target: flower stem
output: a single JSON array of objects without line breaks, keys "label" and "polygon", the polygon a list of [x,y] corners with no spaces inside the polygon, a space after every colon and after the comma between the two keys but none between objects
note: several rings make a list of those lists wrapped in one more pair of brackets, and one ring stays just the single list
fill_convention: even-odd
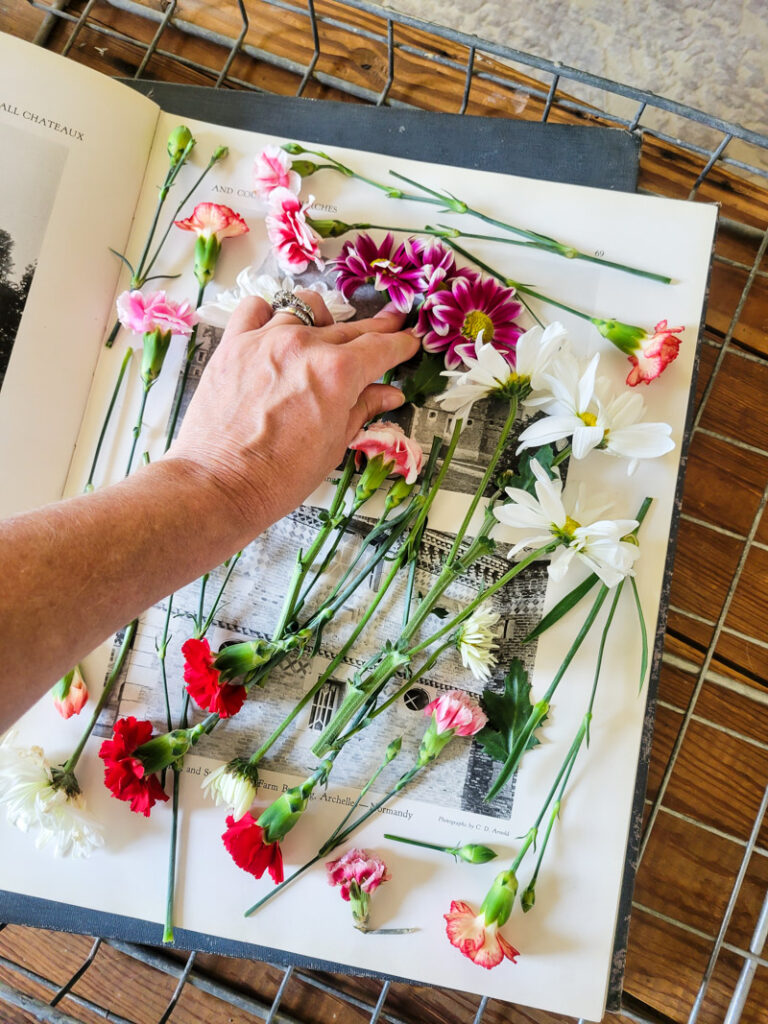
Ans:
[{"label": "flower stem", "polygon": [[[164,451],[168,450],[173,440],[188,378],[194,358],[199,346],[196,339],[199,325],[198,323],[193,326],[187,346],[185,360],[181,380],[179,384],[167,430]],[[202,305],[206,284],[199,285],[196,305],[196,309]]]},{"label": "flower stem", "polygon": [[162,942],[165,944],[174,942],[173,919],[173,912],[174,906],[178,832],[178,819],[181,770],[174,764],[173,769],[172,814],[167,882],[166,905],[165,921]]},{"label": "flower stem", "polygon": [[171,732],[173,728],[170,705],[166,665],[167,648],[169,640],[169,630],[173,604],[174,595],[173,593],[168,596],[168,603],[161,640],[158,646],[158,659],[160,662],[166,713],[167,732]]},{"label": "flower stem", "polygon": [[63,773],[73,772],[82,753],[86,743],[97,723],[99,717],[109,698],[113,687],[121,672],[128,654],[133,645],[138,627],[138,619],[134,619],[129,625],[125,627],[121,649],[105,682],[104,687],[82,736],[75,749],[62,768]]},{"label": "flower stem", "polygon": [[125,472],[126,477],[130,474],[142,425],[143,418],[149,392],[154,382],[144,383],[138,415],[132,431],[133,440]]},{"label": "flower stem", "polygon": [[105,415],[95,449],[87,481],[84,488],[85,493],[94,490],[93,479],[105,436],[123,379],[134,350],[130,346],[125,353],[121,365]]},{"label": "flower stem", "polygon": [[200,637],[204,636],[210,627],[222,597],[234,570],[243,552],[239,550],[229,561],[225,577],[221,585],[207,617],[200,631]]}]

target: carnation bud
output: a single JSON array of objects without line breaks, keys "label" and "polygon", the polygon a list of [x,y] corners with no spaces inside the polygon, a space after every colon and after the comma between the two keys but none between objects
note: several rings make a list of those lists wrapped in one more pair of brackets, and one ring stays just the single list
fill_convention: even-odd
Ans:
[{"label": "carnation bud", "polygon": [[489,925],[496,922],[500,927],[507,921],[511,913],[518,887],[517,879],[513,871],[509,870],[498,874],[481,907],[481,912],[484,916],[485,924]]},{"label": "carnation bud", "polygon": [[157,379],[161,371],[170,343],[172,335],[172,331],[162,331],[159,327],[143,334],[143,340],[142,361],[140,374],[146,388],[150,387]]},{"label": "carnation bud", "polygon": [[532,909],[535,903],[535,884],[532,880],[522,893],[520,899],[523,911],[527,913],[528,911]]},{"label": "carnation bud", "polygon": [[402,744],[402,737],[398,737],[389,744],[386,750],[384,760],[384,764],[388,764],[397,757],[400,752]]},{"label": "carnation bud", "polygon": [[212,155],[210,162],[213,164],[226,158],[229,154],[229,150],[227,146],[221,145],[217,147]]},{"label": "carnation bud", "polygon": [[307,224],[319,234],[322,239],[339,237],[352,230],[352,226],[339,220],[329,219],[316,219],[308,217],[306,219]]},{"label": "carnation bud", "polygon": [[190,144],[194,145],[194,140],[190,129],[184,125],[179,125],[173,130],[169,136],[167,144],[167,150],[170,161],[172,167],[175,167],[183,157]]},{"label": "carnation bud", "polygon": [[319,169],[319,165],[307,160],[301,160],[297,161],[293,161],[290,168],[302,177],[306,177],[311,175]]},{"label": "carnation bud", "polygon": [[381,486],[394,466],[394,461],[384,461],[383,455],[377,454],[373,458],[369,458],[358,482],[355,494],[355,502],[359,505],[368,500]]},{"label": "carnation bud", "polygon": [[397,477],[393,482],[387,494],[385,502],[385,513],[396,507],[411,494],[415,486],[415,481],[411,484],[407,484],[404,477]]},{"label": "carnation bud", "polygon": [[288,153],[292,155],[298,155],[306,152],[304,147],[297,143],[284,143],[281,148]]},{"label": "carnation bud", "polygon": [[638,348],[641,341],[647,337],[647,332],[642,328],[626,324],[616,320],[608,320],[597,318],[591,318],[591,323],[596,327],[600,334],[615,345],[622,351],[628,355],[634,353]]},{"label": "carnation bud", "polygon": [[216,234],[213,233],[207,236],[203,234],[198,236],[195,244],[194,273],[199,284],[202,288],[213,278],[221,248],[221,243]]},{"label": "carnation bud", "polygon": [[56,709],[63,718],[67,719],[75,715],[79,714],[88,699],[88,690],[79,665],[77,665],[56,683],[51,692]]},{"label": "carnation bud", "polygon": [[133,755],[141,760],[147,774],[155,773],[168,767],[185,755],[190,748],[203,732],[202,724],[190,729],[177,729],[167,733],[158,735],[136,748]]},{"label": "carnation bud", "polygon": [[484,864],[497,857],[497,853],[493,849],[481,844],[465,844],[464,846],[450,850],[454,855],[465,862],[473,864]]}]

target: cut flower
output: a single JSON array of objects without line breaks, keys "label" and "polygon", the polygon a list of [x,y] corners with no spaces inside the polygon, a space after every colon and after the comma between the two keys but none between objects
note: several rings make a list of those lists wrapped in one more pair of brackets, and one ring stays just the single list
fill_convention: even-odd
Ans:
[{"label": "cut flower", "polygon": [[551,478],[537,460],[531,459],[530,468],[536,478],[536,497],[519,488],[506,488],[509,502],[494,509],[494,514],[500,522],[522,532],[522,536],[508,553],[509,558],[549,545],[553,548],[546,556],[551,560],[547,570],[554,580],[562,579],[575,556],[580,560],[609,587],[616,586],[623,578],[633,573],[633,564],[640,552],[637,544],[624,539],[638,526],[637,520],[605,520],[596,518],[608,508],[608,503],[586,505],[581,486],[575,501],[566,508],[562,493],[562,483],[559,477]]},{"label": "cut flower", "polygon": [[369,466],[373,460],[378,459],[382,479],[371,489],[375,490],[387,476],[402,476],[407,484],[414,484],[423,465],[423,452],[419,443],[408,437],[397,423],[386,421],[377,421],[364,428],[362,428],[349,444],[349,448],[357,453],[356,462],[359,469],[364,455]]},{"label": "cut flower", "polygon": [[62,717],[66,719],[78,714],[86,704],[89,696],[87,687],[79,665],[77,665],[56,683],[51,692],[55,708]]},{"label": "cut flower", "polygon": [[423,265],[419,258],[418,252],[408,241],[395,248],[394,236],[388,232],[379,245],[371,236],[363,233],[344,243],[340,255],[331,263],[337,273],[336,286],[345,298],[349,299],[357,289],[366,284],[372,284],[377,291],[386,291],[390,300],[400,312],[407,313],[412,307],[415,296],[425,289]]},{"label": "cut flower", "polygon": [[190,638],[182,646],[182,653],[185,659],[184,676],[187,691],[200,707],[210,712],[214,712],[222,718],[232,717],[240,711],[247,695],[245,686],[221,681],[221,671],[214,667],[214,659],[207,639]]},{"label": "cut flower", "polygon": [[480,681],[488,681],[491,676],[491,670],[497,659],[493,652],[498,646],[493,628],[499,623],[500,615],[492,610],[479,607],[461,624],[457,632],[456,643],[463,665],[471,671],[473,677]]},{"label": "cut flower", "polygon": [[652,334],[640,327],[625,324],[619,321],[592,318],[592,322],[603,336],[628,356],[632,368],[625,381],[630,387],[643,383],[648,384],[659,376],[669,364],[677,357],[681,339],[675,336],[684,331],[683,327],[669,327],[666,319],[662,320],[657,323]]},{"label": "cut flower", "polygon": [[[296,287],[294,279],[289,276],[279,280],[268,275],[260,274],[254,266],[248,266],[238,274],[235,287],[218,294],[215,299],[200,306],[197,312],[199,319],[214,326],[225,328],[232,313],[246,296],[257,296],[271,304],[278,291],[294,291]],[[324,281],[316,281],[308,284],[301,283],[300,287],[319,294],[335,322],[346,321],[355,315],[355,309],[338,290],[330,288]]]},{"label": "cut flower", "polygon": [[381,883],[389,881],[391,877],[383,860],[363,849],[353,848],[337,860],[326,863],[327,880],[330,886],[339,886],[342,899],[352,904],[352,911],[356,927],[365,930],[369,917],[370,896]]},{"label": "cut flower", "polygon": [[246,814],[256,798],[258,779],[258,769],[244,758],[236,758],[221,766],[206,777],[202,784],[203,791],[214,800],[217,805],[222,804],[231,808],[234,821],[238,821]]},{"label": "cut flower", "polygon": [[123,292],[117,299],[117,315],[122,326],[138,334],[145,334],[157,331],[188,337],[197,321],[195,312],[188,301],[176,302],[167,298],[165,291],[145,294],[138,290]]},{"label": "cut flower", "polygon": [[225,846],[237,866],[260,879],[266,870],[276,884],[282,882],[284,876],[282,854],[278,841],[266,842],[264,831],[250,813],[246,813],[237,822],[231,814],[226,820],[227,827],[222,837]]},{"label": "cut flower", "polygon": [[315,199],[311,195],[305,204],[287,188],[277,187],[270,193],[270,205],[266,220],[266,225],[268,237],[274,249],[280,269],[286,272],[303,273],[312,261],[319,269],[323,267],[319,246],[320,236],[307,224],[306,211]]},{"label": "cut flower", "polygon": [[287,152],[277,146],[269,145],[255,158],[253,170],[253,179],[254,191],[259,198],[267,201],[275,188],[286,188],[297,196],[301,189],[301,177],[296,171],[292,170],[292,162]]},{"label": "cut flower", "polygon": [[488,923],[483,912],[476,914],[470,905],[462,901],[452,901],[449,913],[444,915],[448,940],[463,954],[479,966],[490,969],[498,965],[505,957],[515,964],[520,952],[499,933],[499,925],[496,921]]},{"label": "cut flower", "polygon": [[104,783],[116,798],[130,803],[131,810],[147,817],[156,802],[169,800],[157,776],[146,770],[139,748],[152,739],[152,724],[148,721],[141,721],[132,716],[116,720],[113,730],[113,738],[102,743],[99,754],[105,765]]},{"label": "cut flower", "polygon": [[182,230],[194,231],[198,237],[209,238],[214,236],[220,241],[225,238],[238,236],[248,232],[249,229],[243,217],[227,206],[211,203],[203,203],[196,205],[191,216],[173,223]]}]

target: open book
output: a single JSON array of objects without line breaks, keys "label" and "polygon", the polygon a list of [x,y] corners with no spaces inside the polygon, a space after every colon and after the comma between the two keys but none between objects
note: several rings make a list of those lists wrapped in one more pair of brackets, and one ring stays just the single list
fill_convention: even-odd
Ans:
[{"label": "open book", "polygon": [[[636,617],[628,604],[611,631],[588,747],[579,758],[545,864],[546,881],[530,914],[515,913],[505,929],[522,956],[485,972],[447,943],[443,918],[453,899],[479,903],[497,871],[513,858],[580,718],[590,689],[597,639],[579,652],[560,691],[539,748],[525,759],[513,785],[485,804],[492,767],[473,743],[452,751],[355,835],[354,844],[385,854],[393,877],[374,906],[372,935],[355,932],[320,863],[252,918],[242,913],[270,888],[235,868],[220,841],[224,814],[203,796],[198,782],[220,763],[250,753],[332,658],[341,636],[329,628],[314,659],[290,662],[247,709],[187,756],[181,792],[180,847],[175,918],[178,945],[279,958],[285,955],[480,993],[593,1020],[601,1017],[608,988],[648,688],[638,695],[640,651]],[[123,331],[109,350],[103,346],[126,275],[110,248],[135,259],[148,230],[167,165],[166,139],[179,120],[143,96],[47,53],[2,36],[0,43],[0,159],[3,169],[0,227],[13,239],[17,294],[26,290],[21,268],[36,267],[0,389],[0,515],[82,491],[105,408],[129,338]],[[568,485],[613,492],[623,517],[632,517],[647,495],[655,500],[643,526],[637,582],[649,634],[656,635],[716,213],[715,208],[383,155],[294,132],[280,137],[185,119],[197,139],[198,164],[177,187],[182,196],[217,145],[230,147],[181,214],[203,201],[226,203],[248,220],[250,233],[225,243],[210,293],[230,288],[245,265],[276,274],[263,224],[265,208],[251,191],[253,157],[269,143],[318,141],[363,175],[382,180],[392,170],[460,197],[492,217],[515,221],[603,258],[668,274],[673,284],[648,281],[593,264],[479,241],[472,250],[516,279],[573,306],[649,327],[662,318],[685,328],[679,358],[645,393],[648,419],[669,422],[676,449],[626,475],[626,465],[609,457],[569,467]],[[88,861],[64,861],[52,872],[49,853],[0,820],[4,894],[0,918],[128,936],[159,941],[165,905],[165,875],[170,817],[165,804],[146,821],[109,797],[96,753],[117,715],[163,720],[155,646],[167,606],[162,603],[144,617],[123,677],[77,771],[90,808],[105,825],[107,844]],[[482,689],[451,651],[419,687],[363,736],[325,791],[315,791],[311,813],[283,849],[288,871],[309,859],[344,815],[395,734],[413,754],[423,727],[423,704],[456,684],[477,694]],[[210,635],[213,650],[230,639],[270,635],[296,550],[316,533],[330,486],[247,548]],[[545,690],[580,624],[582,612],[566,616],[536,644],[519,647],[523,636],[575,581],[550,582],[543,567],[498,599],[503,622],[497,683],[513,654],[524,657],[536,694]],[[349,660],[260,767],[260,806],[313,770],[312,743],[356,663]],[[395,203],[359,181],[319,173],[303,186],[315,196],[312,213],[345,221],[396,224],[418,234],[426,219],[418,204]],[[499,424],[478,410],[429,522],[429,551],[436,560],[455,528]],[[53,764],[66,759],[81,733],[82,720],[60,721],[44,700],[17,725],[23,742],[42,745]],[[97,486],[121,477],[139,397],[136,373],[129,373],[98,469]],[[175,341],[146,412],[141,448],[160,453],[185,347]],[[442,843],[487,843],[500,853],[497,862],[473,867],[429,851],[387,843],[385,832]],[[172,230],[162,256],[162,274],[182,276],[164,283],[176,299],[194,295],[190,237]],[[198,595],[194,583],[177,595],[168,662],[176,717],[182,699],[181,643]],[[605,352],[601,368],[620,387],[627,361],[581,319],[558,312],[580,353]],[[448,418],[436,403],[415,411],[405,426],[422,441],[449,430]],[[465,602],[506,565],[502,548],[449,599]],[[88,680],[103,678],[113,652],[108,644],[86,662]],[[396,633],[397,601],[376,620],[376,642]],[[200,332],[200,370],[221,336],[206,325]],[[393,762],[377,782],[370,799],[387,791],[403,770]],[[339,550],[340,564],[354,556],[354,529]],[[428,559],[420,565],[424,587],[435,572]],[[541,303],[534,310],[547,322],[556,311]],[[324,244],[324,255],[337,254],[341,239]],[[51,904],[79,909],[52,916]]]}]

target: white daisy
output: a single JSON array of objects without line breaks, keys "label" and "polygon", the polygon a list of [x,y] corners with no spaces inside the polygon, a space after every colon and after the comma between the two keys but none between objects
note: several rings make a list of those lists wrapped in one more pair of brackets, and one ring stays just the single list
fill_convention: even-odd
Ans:
[{"label": "white daisy", "polygon": [[597,380],[596,395],[598,407],[597,423],[604,431],[602,440],[596,450],[629,459],[627,471],[628,475],[634,472],[639,459],[657,458],[674,449],[676,443],[670,438],[671,426],[663,422],[640,422],[646,406],[641,395],[636,392],[625,391],[616,396],[611,395],[608,381],[602,378]]},{"label": "white daisy", "polygon": [[597,408],[594,400],[595,376],[600,357],[597,352],[587,365],[583,366],[570,351],[562,350],[554,361],[551,373],[545,373],[546,391],[525,405],[535,405],[548,414],[546,418],[534,422],[521,433],[518,453],[528,448],[535,448],[570,437],[574,458],[582,458],[602,441],[604,432],[597,424]]},{"label": "white daisy", "polygon": [[542,386],[543,376],[565,337],[565,330],[561,323],[553,323],[543,330],[539,326],[529,330],[517,340],[514,369],[500,351],[491,344],[483,344],[483,331],[478,332],[474,347],[474,357],[465,353],[463,358],[468,369],[459,371],[445,370],[442,374],[452,382],[446,391],[436,397],[446,411],[457,414],[459,418],[466,419],[475,402],[494,394],[502,397],[525,396],[533,388]]},{"label": "white daisy", "polygon": [[[259,275],[253,266],[248,266],[238,274],[235,288],[219,293],[213,301],[207,302],[200,306],[197,311],[199,318],[212,326],[225,328],[232,313],[243,298],[250,295],[260,297],[270,304],[279,290],[293,291],[296,286],[294,281],[290,276],[279,280],[269,275]],[[336,323],[353,317],[356,309],[346,301],[338,290],[330,288],[324,281],[316,281],[303,287],[307,290],[318,292]]]},{"label": "white daisy", "polygon": [[550,560],[548,574],[555,580],[562,579],[574,558],[581,560],[611,588],[633,572],[633,564],[639,555],[638,544],[622,539],[637,527],[637,521],[628,519],[608,520],[597,518],[606,511],[608,504],[585,501],[585,490],[580,487],[572,507],[567,508],[563,500],[561,479],[550,479],[546,470],[533,458],[530,465],[536,479],[536,497],[521,489],[508,487],[509,502],[495,509],[494,513],[499,522],[522,532],[507,556],[513,558],[549,544],[557,544],[555,550],[547,555]]},{"label": "white daisy", "polygon": [[499,621],[500,615],[492,610],[479,607],[470,615],[460,627],[457,635],[456,644],[464,667],[469,669],[475,679],[486,682],[491,676],[491,669],[496,663],[497,659],[493,652],[498,646],[493,628]]},{"label": "white daisy", "polygon": [[258,777],[257,767],[244,758],[236,758],[226,764],[221,766],[205,778],[202,784],[203,791],[218,805],[222,804],[231,808],[233,812],[233,817],[237,822],[247,813],[256,798]]}]

